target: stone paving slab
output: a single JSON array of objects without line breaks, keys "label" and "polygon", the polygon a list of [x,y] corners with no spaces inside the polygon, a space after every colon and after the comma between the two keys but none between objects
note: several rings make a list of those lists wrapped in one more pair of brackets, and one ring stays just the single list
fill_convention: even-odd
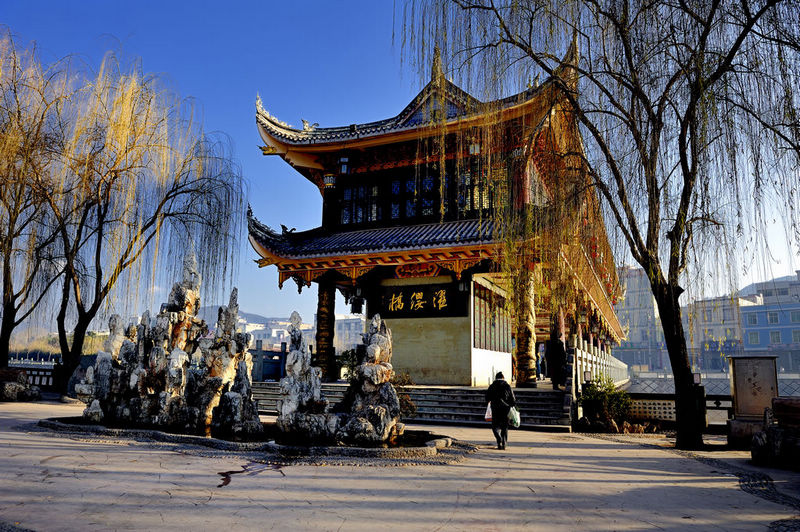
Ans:
[{"label": "stone paving slab", "polygon": [[[744,456],[725,451],[690,455],[665,448],[665,439],[600,438],[582,435],[512,431],[507,451],[494,451],[489,429],[438,426],[435,431],[480,445],[479,451],[454,464],[393,467],[302,465],[273,466],[250,460],[243,454],[224,451],[208,457],[180,447],[158,448],[137,441],[60,434],[30,429],[32,422],[41,418],[79,415],[81,406],[52,403],[0,403],[0,524],[35,530],[382,530],[706,530],[800,530],[800,490],[796,488],[797,474],[753,468],[753,473],[770,475],[772,481],[753,476],[773,489],[758,490],[758,483],[744,491],[741,472],[749,467]],[[766,491],[783,497],[764,497]]]}]

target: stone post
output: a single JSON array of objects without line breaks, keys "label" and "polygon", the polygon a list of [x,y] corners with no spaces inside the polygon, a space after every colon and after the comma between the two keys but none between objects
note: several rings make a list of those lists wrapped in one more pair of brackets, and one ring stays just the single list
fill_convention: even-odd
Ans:
[{"label": "stone post", "polygon": [[778,388],[776,355],[747,355],[728,356],[729,366],[729,376],[734,409],[733,418],[728,420],[728,444],[735,447],[745,448],[749,446],[754,434],[763,429],[765,415],[765,410],[772,407],[772,399],[778,396]]},{"label": "stone post", "polygon": [[322,381],[327,382],[335,382],[338,378],[336,366],[334,342],[335,312],[335,283],[331,277],[325,276],[318,281],[318,300],[316,322],[317,327],[316,336],[316,349],[312,359],[312,365],[320,367],[322,371]]}]

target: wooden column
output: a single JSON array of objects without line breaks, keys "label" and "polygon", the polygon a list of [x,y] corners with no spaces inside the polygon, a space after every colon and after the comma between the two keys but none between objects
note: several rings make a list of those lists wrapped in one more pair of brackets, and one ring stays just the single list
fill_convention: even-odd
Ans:
[{"label": "wooden column", "polygon": [[325,276],[318,282],[318,301],[316,321],[317,328],[316,335],[316,349],[312,359],[312,365],[322,368],[322,382],[335,382],[338,378],[336,366],[334,343],[335,311],[335,283],[331,277]]}]

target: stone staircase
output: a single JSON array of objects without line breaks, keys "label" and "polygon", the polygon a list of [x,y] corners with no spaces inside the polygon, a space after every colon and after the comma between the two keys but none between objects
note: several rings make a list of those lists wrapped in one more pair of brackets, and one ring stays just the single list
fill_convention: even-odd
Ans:
[{"label": "stone staircase", "polygon": [[[485,388],[480,388],[445,386],[415,386],[398,387],[398,394],[408,394],[417,407],[416,417],[404,419],[405,422],[447,424],[478,426],[490,426],[484,419],[485,407]],[[521,429],[566,432],[570,431],[569,401],[565,401],[565,393],[542,387],[533,389],[514,389],[521,417]],[[254,382],[253,387],[253,397],[258,400],[259,414],[272,415],[277,414],[276,405],[279,395],[279,384],[275,382]],[[347,383],[331,383],[322,385],[323,394],[333,404],[341,400],[347,387]]]}]

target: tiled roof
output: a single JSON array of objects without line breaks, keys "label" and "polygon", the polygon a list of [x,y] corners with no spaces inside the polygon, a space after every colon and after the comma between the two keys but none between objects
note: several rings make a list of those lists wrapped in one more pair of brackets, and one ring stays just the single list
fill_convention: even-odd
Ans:
[{"label": "tiled roof", "polygon": [[333,233],[324,231],[322,227],[300,232],[292,232],[284,231],[280,234],[260,222],[248,211],[248,227],[250,235],[259,243],[277,255],[286,258],[298,258],[331,256],[341,254],[354,254],[437,248],[493,242],[494,223],[490,220],[470,220],[368,229]]},{"label": "tiled roof", "polygon": [[[474,114],[488,106],[504,108],[529,100],[541,87],[533,88],[488,104],[479,101],[448,80],[444,80],[443,90],[434,82],[429,83],[406,107],[401,113],[394,117],[373,122],[343,126],[321,128],[304,122],[303,129],[296,128],[270,114],[263,106],[260,97],[256,102],[256,121],[269,135],[289,144],[322,144],[379,135],[393,131],[412,130],[431,121],[425,108],[426,102],[437,104],[441,101],[445,102],[447,120]],[[441,99],[436,94],[444,94]]]}]

